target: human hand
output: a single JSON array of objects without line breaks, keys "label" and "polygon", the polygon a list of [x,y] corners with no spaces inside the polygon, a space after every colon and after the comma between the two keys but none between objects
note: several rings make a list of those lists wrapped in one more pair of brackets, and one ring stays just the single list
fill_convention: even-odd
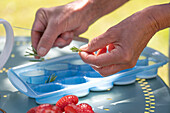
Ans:
[{"label": "human hand", "polygon": [[[41,8],[37,11],[34,23],[32,28],[33,30],[31,34],[32,39],[32,43],[33,47],[37,50],[39,56],[43,56],[47,54],[49,50],[53,47],[59,47],[61,48],[67,45],[69,45],[72,40],[74,36],[77,36],[82,33],[86,31],[91,23],[89,22],[91,21],[90,14],[86,15],[88,11],[84,9],[88,3],[76,1],[76,2],[71,3],[63,6],[54,7],[50,8]],[[38,32],[36,31],[41,31],[44,33]]]},{"label": "human hand", "polygon": [[[115,1],[113,0],[77,0],[73,2],[65,5],[51,8],[41,8],[37,11],[34,23],[32,28],[33,30],[31,34],[33,47],[37,50],[39,56],[43,56],[47,54],[51,47],[58,47],[62,48],[70,43],[74,36],[77,36],[87,30],[89,26],[99,18],[111,12],[119,7],[128,1],[128,0]],[[45,33],[43,33],[37,32],[35,31],[41,31]]]},{"label": "human hand", "polygon": [[[103,76],[107,76],[115,73],[125,69],[131,68],[135,66],[139,56],[153,35],[158,31],[157,24],[156,24],[154,19],[153,19],[147,15],[147,10],[143,10],[129,17],[121,22],[115,26],[112,27],[103,34],[91,40],[88,45],[86,45],[80,48],[83,52],[79,52],[79,54],[83,61],[91,65],[93,69],[100,73]],[[96,51],[98,51],[97,55],[93,54],[92,53]],[[108,52],[106,52],[106,51],[106,46],[108,50]]]}]

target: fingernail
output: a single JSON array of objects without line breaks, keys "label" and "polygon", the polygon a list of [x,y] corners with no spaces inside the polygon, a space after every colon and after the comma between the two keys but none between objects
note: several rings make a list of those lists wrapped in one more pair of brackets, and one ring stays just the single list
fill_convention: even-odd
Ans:
[{"label": "fingernail", "polygon": [[40,56],[44,56],[46,54],[47,50],[46,48],[42,47],[40,47],[38,51],[38,53]]},{"label": "fingernail", "polygon": [[80,50],[87,50],[88,46],[88,44],[86,44],[82,46],[81,45]]}]

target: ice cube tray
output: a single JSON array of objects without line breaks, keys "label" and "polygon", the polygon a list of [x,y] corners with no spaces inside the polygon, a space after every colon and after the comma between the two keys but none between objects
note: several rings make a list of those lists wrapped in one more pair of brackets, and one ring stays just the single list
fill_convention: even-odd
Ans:
[{"label": "ice cube tray", "polygon": [[[81,97],[88,95],[90,91],[103,91],[112,88],[114,84],[119,85],[125,85],[130,84],[135,82],[137,77],[140,78],[146,78],[144,79],[151,78],[157,76],[157,71],[160,66],[162,66],[168,62],[168,58],[161,53],[147,46],[141,54],[135,67],[130,69],[127,69],[107,77],[103,77],[98,73],[93,70],[89,65],[83,62],[77,53],[67,55],[44,61],[45,62],[36,63],[32,64],[32,63],[19,66],[13,68],[8,71],[8,77],[11,82],[19,91],[32,98],[35,98],[37,103],[41,104],[46,103],[54,104],[62,97],[66,95],[72,94]],[[55,81],[50,83],[44,83],[52,73],[58,76]]]}]

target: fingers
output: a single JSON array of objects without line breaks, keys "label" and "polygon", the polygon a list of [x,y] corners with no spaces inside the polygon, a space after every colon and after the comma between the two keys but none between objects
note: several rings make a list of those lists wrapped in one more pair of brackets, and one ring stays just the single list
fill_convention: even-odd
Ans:
[{"label": "fingers", "polygon": [[66,32],[62,34],[61,35],[61,36],[57,38],[55,42],[54,43],[53,47],[57,47],[62,48],[70,44],[74,36],[74,33],[72,32]]},{"label": "fingers", "polygon": [[[39,21],[41,20],[37,17],[36,16],[34,23],[32,27],[31,35],[31,39],[32,45],[36,50],[37,48],[37,46],[40,39],[43,33],[41,33],[45,30],[45,27],[43,23],[41,22],[43,21]],[[42,32],[38,32],[41,31],[42,31]]]},{"label": "fingers", "polygon": [[76,36],[77,36],[85,32],[86,31],[87,31],[89,25],[86,23],[84,24],[83,24],[79,27],[75,29],[73,30],[75,31],[73,31]]},{"label": "fingers", "polygon": [[53,47],[57,47],[62,48],[70,44],[72,40],[72,38],[70,38],[66,40],[62,39],[64,38],[59,37],[58,39],[57,37],[57,42],[54,43]]},{"label": "fingers", "polygon": [[114,65],[105,66],[107,67],[102,67],[98,68],[94,66],[91,67],[103,76],[106,77],[104,76],[108,76],[116,73],[122,70],[127,69],[130,67],[128,65],[118,64],[112,64]]},{"label": "fingers", "polygon": [[[41,36],[43,35],[39,32],[33,31],[32,31],[31,35],[32,39],[31,37],[32,45],[32,47],[36,49],[34,50],[37,50],[37,46]],[[39,57],[37,56],[34,57],[37,59],[39,59]]]},{"label": "fingers", "polygon": [[89,64],[91,64],[97,66],[101,66],[101,67],[110,65],[114,64],[127,63],[132,59],[128,58],[127,57],[129,56],[124,54],[127,52],[122,52],[123,50],[119,48],[121,47],[118,47],[112,50],[112,51],[108,53],[104,53],[97,56],[98,55],[94,55],[87,53],[89,52],[80,52],[79,54],[83,61]]},{"label": "fingers", "polygon": [[113,42],[112,41],[107,35],[107,33],[105,33],[101,35],[100,36],[93,39],[89,42],[89,44],[81,47],[79,48],[83,51],[90,52],[93,52],[105,47],[109,44]]},{"label": "fingers", "polygon": [[40,40],[38,44],[37,51],[38,55],[41,56],[45,56],[52,47],[56,39],[60,34],[60,32],[61,34],[60,29],[57,28],[53,25],[52,24],[48,24],[46,29],[45,30],[45,31]]},{"label": "fingers", "polygon": [[71,38],[72,40],[74,36],[74,33],[70,31],[71,32],[66,32],[61,35],[61,39],[62,38],[65,40],[67,40]]},{"label": "fingers", "polygon": [[66,5],[62,5],[64,6],[53,7],[51,8],[41,8],[37,11],[36,16],[35,23],[34,21],[33,29],[38,27],[37,31],[41,31],[45,33],[37,33],[33,31],[32,34],[32,43],[34,48],[36,49],[39,56],[45,56],[52,47],[57,47],[61,48],[65,46],[70,44],[75,34],[77,36],[82,33],[86,31],[89,25],[86,21],[83,21],[81,17],[84,15],[78,15],[81,13],[79,13]]},{"label": "fingers", "polygon": [[[31,40],[33,48],[35,48],[37,51],[37,47],[39,42],[44,30],[45,30],[45,25],[40,19],[38,14],[37,14],[34,22],[32,27],[31,36]],[[37,56],[34,57],[37,59],[39,59],[39,57]]]}]

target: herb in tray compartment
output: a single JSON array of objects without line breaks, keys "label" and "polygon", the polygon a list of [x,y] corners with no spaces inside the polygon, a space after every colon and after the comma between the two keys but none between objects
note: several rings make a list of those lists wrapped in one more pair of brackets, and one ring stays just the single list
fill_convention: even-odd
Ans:
[{"label": "herb in tray compartment", "polygon": [[73,51],[71,52],[81,52],[81,50],[74,46],[71,48],[69,49]]},{"label": "herb in tray compartment", "polygon": [[27,54],[23,56],[36,56],[40,57],[40,59],[36,59],[30,60],[28,61],[35,62],[40,62],[45,60],[45,59],[39,56],[38,55],[36,49],[35,51],[35,47],[34,49],[31,45],[32,49],[28,48],[26,48],[30,51],[26,51]]},{"label": "herb in tray compartment", "polygon": [[55,79],[58,77],[54,74],[50,75],[46,81],[45,82],[45,83],[49,83],[55,81]]}]

